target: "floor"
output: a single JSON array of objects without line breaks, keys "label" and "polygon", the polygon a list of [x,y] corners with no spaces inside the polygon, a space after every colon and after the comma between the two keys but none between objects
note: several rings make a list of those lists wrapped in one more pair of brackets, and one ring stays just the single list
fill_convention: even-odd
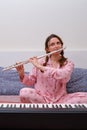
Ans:
[{"label": "floor", "polygon": [[15,95],[9,95],[11,96],[7,95],[1,95],[0,98],[0,103],[20,103],[20,99],[19,96]]}]

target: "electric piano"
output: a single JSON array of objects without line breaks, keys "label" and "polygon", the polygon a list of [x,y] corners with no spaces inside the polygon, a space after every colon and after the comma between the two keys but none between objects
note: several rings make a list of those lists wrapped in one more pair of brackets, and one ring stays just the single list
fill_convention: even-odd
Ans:
[{"label": "electric piano", "polygon": [[87,127],[87,104],[38,104],[20,103],[0,103],[0,128],[13,128],[36,129],[86,129]]}]

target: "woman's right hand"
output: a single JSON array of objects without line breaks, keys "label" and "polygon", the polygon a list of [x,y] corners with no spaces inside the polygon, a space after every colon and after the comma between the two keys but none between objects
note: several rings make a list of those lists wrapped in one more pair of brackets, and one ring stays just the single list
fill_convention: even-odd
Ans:
[{"label": "woman's right hand", "polygon": [[[24,76],[24,66],[22,65],[18,65],[20,66],[15,67],[19,75],[21,82],[23,80]],[[18,64],[20,63],[16,63],[16,65]]]}]

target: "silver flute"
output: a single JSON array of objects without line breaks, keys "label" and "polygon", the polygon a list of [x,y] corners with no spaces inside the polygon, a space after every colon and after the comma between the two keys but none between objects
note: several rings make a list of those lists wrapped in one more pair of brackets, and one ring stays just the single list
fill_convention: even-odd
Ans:
[{"label": "silver flute", "polygon": [[[1,70],[4,71],[9,70],[17,67],[21,65],[23,65],[29,63],[29,60],[26,60],[19,63],[15,64],[14,64],[10,66],[6,67],[3,69]],[[67,48],[65,47],[51,52],[49,53],[47,53],[43,55],[36,57],[39,59],[44,58],[42,57],[48,56],[52,54],[63,50]]]}]

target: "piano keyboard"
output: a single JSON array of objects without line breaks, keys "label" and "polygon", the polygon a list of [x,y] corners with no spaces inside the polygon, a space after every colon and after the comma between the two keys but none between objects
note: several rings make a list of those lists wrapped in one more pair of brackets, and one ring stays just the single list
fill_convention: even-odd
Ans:
[{"label": "piano keyboard", "polygon": [[0,113],[62,113],[60,112],[64,113],[77,112],[87,112],[87,104],[36,104],[22,103],[0,103]]},{"label": "piano keyboard", "polygon": [[31,129],[50,129],[56,130],[60,129],[62,130],[65,129],[87,129],[87,104],[37,104],[19,103],[0,103],[0,128],[9,128],[14,129],[12,128]]}]

